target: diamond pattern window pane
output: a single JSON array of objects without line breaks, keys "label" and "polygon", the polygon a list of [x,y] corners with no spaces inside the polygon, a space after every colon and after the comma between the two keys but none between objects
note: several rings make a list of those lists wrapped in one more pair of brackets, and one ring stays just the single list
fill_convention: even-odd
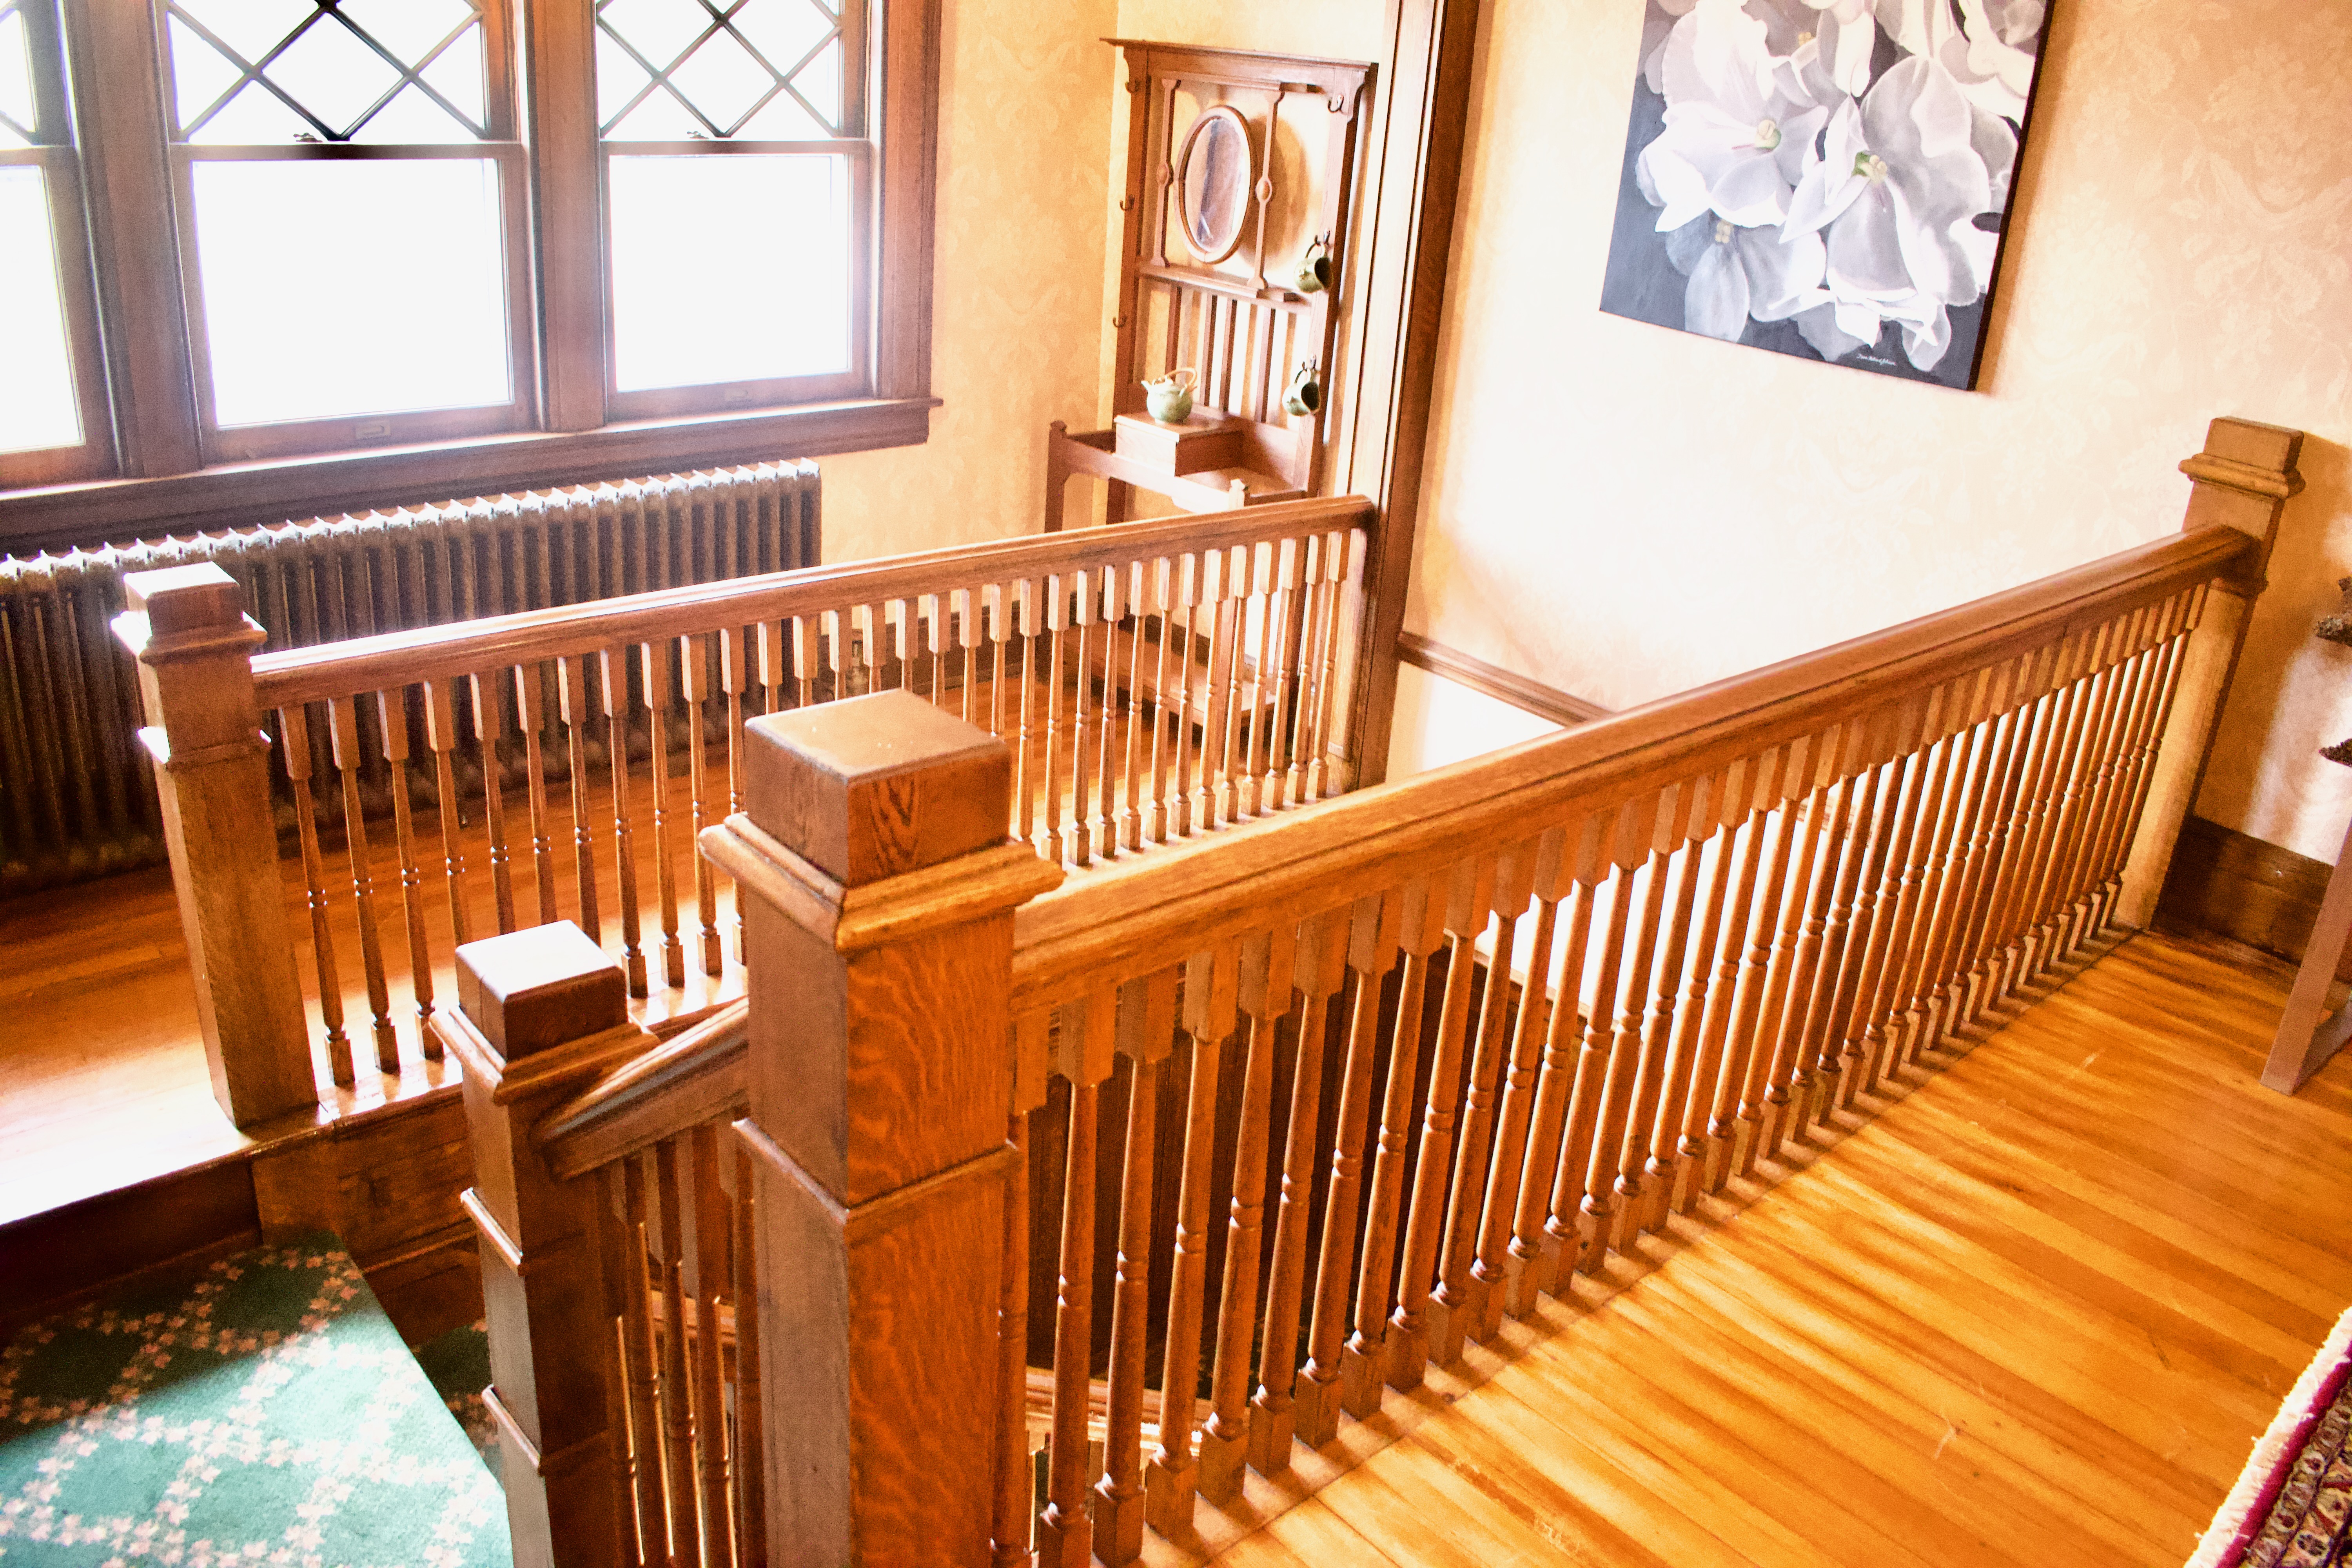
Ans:
[{"label": "diamond pattern window pane", "polygon": [[[170,40],[181,138],[201,143],[282,142],[289,139],[457,142],[485,135],[487,81],[478,0],[170,0]],[[250,79],[216,115],[210,109],[223,93],[257,73],[300,109],[264,104]],[[447,101],[437,120],[420,111],[433,106],[433,94],[415,90],[419,79]],[[395,119],[379,126],[369,121],[397,104]]]},{"label": "diamond pattern window pane", "polygon": [[[698,0],[606,0],[599,6],[600,27],[629,44],[656,70],[669,68],[714,24],[711,13]],[[619,103],[600,104],[600,112],[607,117],[619,109]]]},{"label": "diamond pattern window pane", "polygon": [[257,63],[310,17],[318,8],[313,0],[182,0],[173,8],[200,25],[247,63]]},{"label": "diamond pattern window pane", "polygon": [[[615,379],[620,390],[717,384],[840,372],[848,368],[850,331],[848,160],[830,154],[739,154],[721,157],[684,155],[614,156],[610,160],[609,199]],[[681,247],[675,240],[675,215],[683,210],[698,213],[698,244]]]},{"label": "diamond pattern window pane", "polygon": [[805,68],[793,78],[793,83],[814,110],[829,125],[837,128],[842,121],[842,46],[836,37]]},{"label": "diamond pattern window pane", "polygon": [[183,131],[220,100],[241,78],[242,70],[201,37],[182,18],[174,15],[169,21],[170,51],[173,68],[177,121]]},{"label": "diamond pattern window pane", "polygon": [[472,139],[475,133],[417,86],[405,85],[384,108],[373,115],[352,139],[354,142],[376,144],[413,144],[456,142]]},{"label": "diamond pattern window pane", "polygon": [[258,82],[248,84],[187,140],[195,144],[223,145],[240,144],[282,144],[304,136],[316,137],[315,128]]},{"label": "diamond pattern window pane", "polygon": [[0,377],[0,453],[79,446],[82,438],[45,174],[39,167],[0,166],[0,233],[11,237],[0,249],[0,364],[8,368]]},{"label": "diamond pattern window pane", "polygon": [[267,74],[336,135],[345,135],[400,82],[400,72],[346,27],[323,15],[269,65]]},{"label": "diamond pattern window pane", "polygon": [[477,14],[467,0],[340,0],[341,16],[387,48],[394,56],[412,65],[427,58],[436,47]]},{"label": "diamond pattern window pane", "polygon": [[743,140],[773,141],[824,141],[833,136],[832,129],[815,121],[790,92],[780,92],[742,127],[737,135]]},{"label": "diamond pattern window pane", "polygon": [[481,27],[478,25],[468,28],[419,73],[420,79],[478,128],[486,125],[486,76]]},{"label": "diamond pattern window pane", "polygon": [[759,64],[730,33],[721,32],[694,49],[670,77],[672,87],[709,121],[713,133],[728,135],[775,85],[772,74]]},{"label": "diamond pattern window pane", "polygon": [[34,131],[37,116],[32,83],[27,32],[22,15],[12,7],[0,6],[0,137],[13,138],[4,144],[23,145]]},{"label": "diamond pattern window pane", "polygon": [[809,0],[749,0],[732,19],[738,31],[778,72],[791,73],[838,26],[835,17]]},{"label": "diamond pattern window pane", "polygon": [[[599,6],[599,112],[608,138],[643,141],[658,136],[754,136],[763,139],[823,139],[837,133],[842,115],[841,46],[837,13],[814,0],[603,0]],[[656,101],[667,89],[691,118]]]}]

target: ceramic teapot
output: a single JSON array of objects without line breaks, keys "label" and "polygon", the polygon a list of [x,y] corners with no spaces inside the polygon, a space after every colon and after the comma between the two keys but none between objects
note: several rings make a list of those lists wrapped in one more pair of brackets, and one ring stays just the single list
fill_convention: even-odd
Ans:
[{"label": "ceramic teapot", "polygon": [[1148,412],[1154,420],[1167,424],[1181,424],[1189,418],[1193,407],[1193,392],[1198,377],[1193,368],[1177,369],[1165,377],[1143,382]]}]

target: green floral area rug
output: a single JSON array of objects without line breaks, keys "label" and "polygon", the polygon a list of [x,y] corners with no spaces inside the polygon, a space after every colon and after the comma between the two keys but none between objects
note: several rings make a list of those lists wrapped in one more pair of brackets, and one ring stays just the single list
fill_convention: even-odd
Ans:
[{"label": "green floral area rug", "polygon": [[0,1568],[104,1568],[151,1563],[189,1568],[281,1564],[322,1568],[507,1568],[511,1561],[500,1488],[338,1243],[324,1235],[290,1247],[263,1248],[213,1264],[201,1274],[52,1319],[24,1331],[0,1352]]}]

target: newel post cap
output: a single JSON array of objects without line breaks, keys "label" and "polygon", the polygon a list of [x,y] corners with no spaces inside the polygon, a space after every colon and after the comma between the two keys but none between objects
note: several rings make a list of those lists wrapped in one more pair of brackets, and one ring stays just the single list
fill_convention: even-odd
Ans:
[{"label": "newel post cap", "polygon": [[152,633],[160,636],[241,626],[244,620],[241,589],[234,578],[215,563],[199,563],[127,574],[122,580],[129,610],[145,616]]},{"label": "newel post cap", "polygon": [[1003,741],[908,691],[899,689],[764,716],[748,723],[745,815],[761,830],[844,886],[856,887],[932,867],[1005,843],[1012,776],[1010,752]]},{"label": "newel post cap", "polygon": [[626,981],[621,967],[573,922],[564,920],[460,945],[456,951],[459,1007],[481,1036],[508,1062],[624,1025],[628,1021]]}]

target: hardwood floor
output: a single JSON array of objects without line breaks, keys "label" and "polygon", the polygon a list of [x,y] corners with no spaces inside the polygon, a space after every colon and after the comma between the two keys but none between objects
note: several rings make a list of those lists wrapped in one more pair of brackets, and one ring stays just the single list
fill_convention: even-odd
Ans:
[{"label": "hardwood floor", "polygon": [[2146,934],[2126,944],[1865,1122],[1848,1120],[1832,1145],[1805,1150],[1777,1187],[1702,1210],[1627,1267],[1401,1402],[1341,1451],[1305,1454],[1288,1484],[1256,1479],[1233,1514],[1203,1510],[1193,1552],[1238,1568],[1303,1564],[1638,1564],[2175,1565],[2186,1558],[2269,1418],[2352,1295],[2352,1052],[2339,1058],[2292,1100],[2256,1082],[2290,975],[2244,951]]}]

